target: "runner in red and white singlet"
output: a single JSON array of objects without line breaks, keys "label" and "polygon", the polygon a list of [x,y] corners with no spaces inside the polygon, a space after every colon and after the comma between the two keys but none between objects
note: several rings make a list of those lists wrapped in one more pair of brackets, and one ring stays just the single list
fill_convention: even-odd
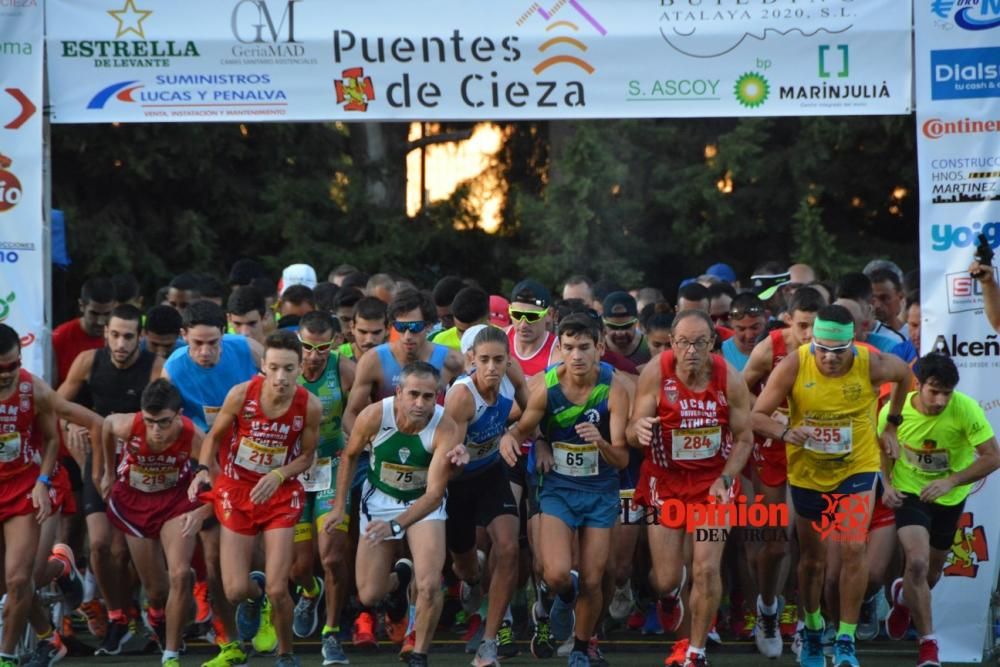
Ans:
[{"label": "runner in red and white singlet", "polygon": [[[200,496],[213,502],[216,517],[222,526],[220,551],[223,583],[227,598],[238,606],[237,623],[240,639],[253,642],[259,653],[277,649],[280,659],[292,660],[292,603],[287,583],[293,558],[293,530],[302,512],[305,493],[297,477],[311,467],[318,442],[322,408],[320,401],[297,383],[302,364],[302,346],[295,333],[280,329],[266,338],[262,374],[230,390],[199,455],[196,474],[189,487],[189,498],[198,497],[209,480],[209,468],[217,458],[221,471],[215,477],[213,490]],[[250,572],[257,534],[263,533],[266,573]],[[263,607],[269,606],[271,614],[261,614]]]},{"label": "runner in red and white singlet", "polygon": [[[707,312],[690,310],[678,313],[672,326],[672,349],[651,360],[640,375],[628,436],[631,446],[643,447],[646,454],[636,487],[635,502],[658,509],[668,502],[672,512],[663,511],[658,524],[647,527],[652,566],[650,581],[660,600],[661,618],[670,620],[668,630],[676,631],[683,617],[682,591],[686,578],[684,541],[693,538],[693,560],[712,569],[708,577],[695,577],[690,592],[691,620],[689,643],[678,642],[668,661],[673,662],[681,651],[680,664],[705,664],[706,638],[719,604],[722,589],[720,567],[725,542],[710,535],[687,532],[686,516],[692,504],[729,503],[739,492],[739,474],[751,454],[750,395],[739,373],[711,351],[715,343],[715,328]],[[682,514],[680,527],[667,527],[667,514]],[[711,527],[725,529],[729,527],[725,514]]]},{"label": "runner in red and white singlet", "polygon": [[[100,490],[106,498],[108,519],[125,534],[130,553],[148,599],[147,622],[162,650],[164,665],[178,659],[186,616],[192,600],[191,562],[202,522],[211,515],[211,507],[188,499],[188,488],[203,436],[190,419],[181,416],[182,400],[180,393],[168,380],[158,379],[148,385],[141,395],[141,412],[117,414],[106,417],[103,433],[105,472]],[[114,470],[115,450],[118,441],[125,443],[120,462]]]}]

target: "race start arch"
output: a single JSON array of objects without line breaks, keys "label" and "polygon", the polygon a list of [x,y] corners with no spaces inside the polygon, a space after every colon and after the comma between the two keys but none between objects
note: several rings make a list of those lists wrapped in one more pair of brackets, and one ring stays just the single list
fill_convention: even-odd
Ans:
[{"label": "race start arch", "polygon": [[[442,0],[366,0],[0,0],[0,317],[22,334],[25,367],[44,375],[51,323],[47,320],[49,252],[46,123],[584,119],[911,114],[916,107],[921,210],[920,232],[924,350],[938,340],[962,370],[962,389],[980,400],[997,429],[1000,425],[1000,385],[992,380],[1000,363],[1000,343],[982,315],[982,298],[967,272],[977,234],[984,233],[994,246],[1000,244],[997,198],[1000,173],[1000,0],[505,0],[489,3]],[[979,662],[993,641],[989,612],[1000,546],[1000,481],[991,478],[970,496],[943,581],[935,591],[934,610],[944,660]]]}]

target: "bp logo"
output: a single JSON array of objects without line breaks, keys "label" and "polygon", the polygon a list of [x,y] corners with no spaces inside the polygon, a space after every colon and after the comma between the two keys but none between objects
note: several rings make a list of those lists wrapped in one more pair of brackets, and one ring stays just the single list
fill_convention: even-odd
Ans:
[{"label": "bp logo", "polygon": [[764,76],[756,72],[747,72],[738,78],[734,87],[734,93],[738,102],[745,107],[750,108],[757,108],[764,104],[768,98],[770,91],[769,82]]},{"label": "bp logo", "polygon": [[368,102],[375,99],[374,88],[370,77],[365,75],[362,67],[343,69],[342,79],[334,80],[337,102],[344,105],[343,110],[348,111],[358,111],[363,112],[367,110]]}]

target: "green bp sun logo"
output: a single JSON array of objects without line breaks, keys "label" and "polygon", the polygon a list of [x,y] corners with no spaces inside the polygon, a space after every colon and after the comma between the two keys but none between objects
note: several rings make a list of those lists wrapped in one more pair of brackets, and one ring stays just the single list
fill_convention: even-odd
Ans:
[{"label": "green bp sun logo", "polygon": [[745,107],[750,108],[756,108],[760,106],[767,100],[770,90],[769,84],[766,78],[760,74],[755,72],[748,72],[739,77],[735,84],[734,90],[735,96],[738,102]]}]

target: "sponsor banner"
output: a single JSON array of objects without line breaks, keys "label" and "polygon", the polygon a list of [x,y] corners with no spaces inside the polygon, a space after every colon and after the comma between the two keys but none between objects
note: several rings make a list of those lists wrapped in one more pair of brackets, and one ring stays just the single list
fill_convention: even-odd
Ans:
[{"label": "sponsor banner", "polygon": [[[961,372],[960,389],[980,401],[995,430],[1000,428],[1000,403],[995,377],[1000,364],[1000,336],[985,319],[980,285],[967,273],[981,233],[994,249],[1000,244],[1000,54],[1000,0],[916,0],[915,4],[915,63],[918,163],[921,202],[920,235],[922,314],[922,352],[936,349],[952,356]],[[935,632],[939,637],[942,662],[982,662],[984,644],[993,637],[989,621],[990,595],[997,577],[996,563],[1000,546],[1000,515],[994,510],[1000,501],[1000,477],[994,475],[977,486],[967,502],[943,576],[932,595]]]},{"label": "sponsor banner", "polygon": [[14,328],[21,335],[23,366],[34,374],[45,376],[45,350],[48,343],[48,331],[45,320],[43,232],[43,143],[41,106],[43,81],[44,19],[42,3],[34,0],[19,0],[15,2],[0,2],[0,321]]},{"label": "sponsor banner", "polygon": [[293,120],[475,119],[905,114],[911,110],[911,7],[896,0],[829,0],[805,3],[798,0],[522,0],[499,3],[387,0],[377,5],[363,1],[275,0],[47,0],[48,59],[53,122]]}]

